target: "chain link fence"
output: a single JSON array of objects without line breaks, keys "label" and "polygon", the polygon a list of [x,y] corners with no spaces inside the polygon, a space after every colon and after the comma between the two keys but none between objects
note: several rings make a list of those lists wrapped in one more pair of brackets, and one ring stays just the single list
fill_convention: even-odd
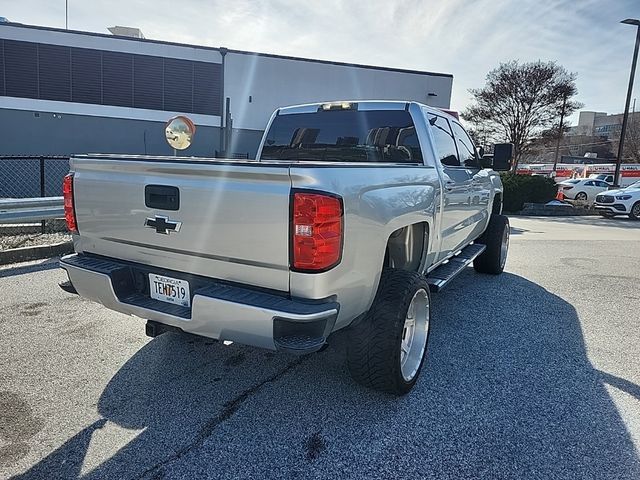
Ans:
[{"label": "chain link fence", "polygon": [[[69,172],[69,158],[61,156],[0,156],[0,199],[9,199],[62,196],[62,185],[63,177]],[[0,250],[37,245],[56,243],[70,239],[65,227],[64,220],[45,220],[35,223],[0,223]]]}]

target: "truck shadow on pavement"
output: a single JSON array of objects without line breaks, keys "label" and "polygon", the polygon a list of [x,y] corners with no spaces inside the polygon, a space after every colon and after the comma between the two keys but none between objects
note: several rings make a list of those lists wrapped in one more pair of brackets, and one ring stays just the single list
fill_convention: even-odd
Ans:
[{"label": "truck shadow on pavement", "polygon": [[59,261],[57,258],[53,260],[49,259],[44,261],[15,267],[11,265],[5,266],[1,266],[0,271],[0,278],[6,278],[25,274],[33,272],[59,269]]},{"label": "truck shadow on pavement", "polygon": [[[506,273],[498,277],[478,276],[469,268],[442,294],[433,295],[433,319],[427,362],[417,387],[402,399],[373,392],[352,383],[345,369],[345,335],[338,336],[327,351],[305,357],[294,357],[237,346],[224,347],[203,339],[167,334],[153,340],[135,354],[110,381],[97,404],[101,419],[85,428],[21,476],[26,479],[181,478],[355,477],[452,478],[640,478],[639,460],[631,438],[604,384],[609,384],[640,399],[640,388],[628,381],[594,369],[586,354],[579,318],[571,304],[522,277]],[[111,424],[140,432],[107,453],[92,453],[94,443],[110,445],[99,433]]]}]

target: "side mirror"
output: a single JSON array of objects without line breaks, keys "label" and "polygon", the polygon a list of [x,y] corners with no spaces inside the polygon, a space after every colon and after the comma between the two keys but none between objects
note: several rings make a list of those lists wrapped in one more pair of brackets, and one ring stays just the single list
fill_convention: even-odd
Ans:
[{"label": "side mirror", "polygon": [[493,163],[492,167],[496,171],[508,171],[511,169],[514,150],[513,144],[509,143],[505,143],[501,144],[494,144]]},{"label": "side mirror", "polygon": [[489,154],[484,154],[480,159],[480,164],[482,168],[492,168],[493,166],[493,155]]}]

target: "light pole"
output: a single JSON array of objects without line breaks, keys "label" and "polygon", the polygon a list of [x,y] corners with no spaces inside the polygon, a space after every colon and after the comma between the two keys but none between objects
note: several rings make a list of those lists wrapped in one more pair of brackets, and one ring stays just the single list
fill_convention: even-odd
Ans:
[{"label": "light pole", "polygon": [[568,93],[564,91],[563,97],[563,101],[561,109],[559,129],[555,151],[554,159],[553,172],[555,174],[557,167],[560,145],[563,135],[563,124],[565,113]]},{"label": "light pole", "polygon": [[65,0],[65,29],[68,30],[68,0]]},{"label": "light pole", "polygon": [[627,93],[622,126],[621,131],[615,172],[614,177],[614,187],[619,187],[619,179],[624,148],[624,143],[628,119],[630,102],[632,94],[633,85],[638,56],[638,52],[640,47],[640,20],[636,19],[626,19],[620,22],[624,24],[635,25],[637,28],[637,32],[635,45]]}]

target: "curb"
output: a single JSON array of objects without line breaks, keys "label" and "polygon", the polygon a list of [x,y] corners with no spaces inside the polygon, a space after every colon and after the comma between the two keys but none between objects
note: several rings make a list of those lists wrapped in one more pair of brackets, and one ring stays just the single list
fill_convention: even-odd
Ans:
[{"label": "curb", "polygon": [[[38,234],[42,233],[42,226],[40,222],[31,222],[33,223],[7,224],[0,225],[0,234],[5,235],[23,235]],[[47,221],[45,229],[47,233],[62,233],[68,231],[64,220],[56,219]]]},{"label": "curb", "polygon": [[519,213],[519,215],[526,216],[595,216],[600,215],[595,210],[587,208],[570,205],[551,205],[543,204],[525,203],[524,208]]},{"label": "curb", "polygon": [[0,265],[22,262],[59,256],[73,252],[73,242],[70,241],[53,244],[24,247],[0,251]]}]

